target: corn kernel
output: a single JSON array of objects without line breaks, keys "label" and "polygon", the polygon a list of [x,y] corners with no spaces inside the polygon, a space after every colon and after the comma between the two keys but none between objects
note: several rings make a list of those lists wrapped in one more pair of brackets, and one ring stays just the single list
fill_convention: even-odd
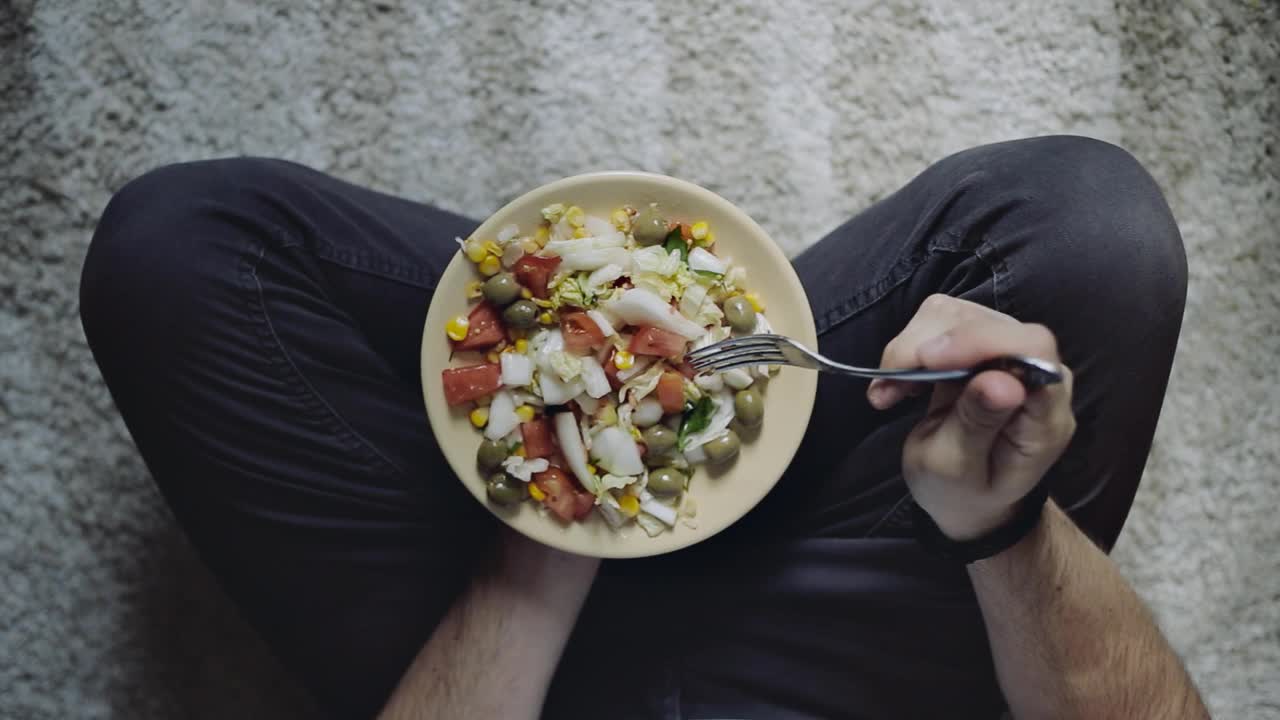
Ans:
[{"label": "corn kernel", "polygon": [[623,494],[618,500],[619,508],[622,513],[629,517],[633,517],[639,513],[639,502],[637,498],[629,494]]},{"label": "corn kernel", "polygon": [[621,232],[628,232],[631,228],[631,217],[625,209],[620,208],[611,214],[611,221],[615,228]]},{"label": "corn kernel", "polygon": [[568,208],[565,212],[565,218],[570,226],[576,228],[581,228],[585,222],[585,213],[581,207],[575,205]]},{"label": "corn kernel", "polygon": [[633,354],[627,351],[617,351],[614,355],[613,361],[615,366],[618,370],[626,370],[632,368],[634,365],[634,358]]},{"label": "corn kernel", "polygon": [[512,452],[513,455],[523,458],[527,456],[527,452],[523,445],[521,445]]},{"label": "corn kernel", "polygon": [[546,309],[553,308],[554,304],[551,300],[539,298],[533,298],[532,302],[539,307]]},{"label": "corn kernel", "polygon": [[514,346],[515,352],[522,354],[527,353],[529,346],[529,340],[522,338],[518,338],[515,342]]},{"label": "corn kernel", "polygon": [[586,468],[589,474],[593,475],[597,475],[598,469],[592,463],[587,463]]},{"label": "corn kernel", "polygon": [[477,428],[483,428],[487,424],[489,417],[489,409],[486,407],[477,407],[470,412],[469,419],[472,425]]},{"label": "corn kernel", "polygon": [[704,238],[696,241],[699,246],[704,247],[710,247],[714,245],[715,241],[715,236],[712,230],[708,230]]},{"label": "corn kernel", "polygon": [[522,405],[516,408],[515,413],[521,422],[529,422],[533,420],[535,413],[534,408],[528,405]]},{"label": "corn kernel", "polygon": [[519,245],[524,252],[528,254],[536,253],[542,246],[533,238],[525,238],[519,241]]},{"label": "corn kernel", "polygon": [[700,221],[693,224],[690,231],[693,239],[700,241],[705,239],[709,231],[708,224],[704,221]]},{"label": "corn kernel", "polygon": [[555,203],[542,209],[541,214],[546,221],[553,224],[558,222],[567,210],[562,203]]},{"label": "corn kernel", "polygon": [[520,294],[522,298],[527,300],[533,298],[532,292],[527,288],[521,288]]},{"label": "corn kernel", "polygon": [[485,259],[488,254],[487,250],[484,248],[484,244],[477,239],[471,238],[464,242],[463,248],[466,255],[473,263],[478,263]]},{"label": "corn kernel", "polygon": [[494,241],[486,241],[483,246],[488,254],[495,256],[500,258],[503,254],[504,251],[501,245],[500,245]]},{"label": "corn kernel", "polygon": [[642,440],[643,438],[641,431],[633,426],[630,429],[630,433],[635,440]]},{"label": "corn kernel", "polygon": [[584,227],[575,228],[572,234],[575,239],[580,239],[584,238],[589,237],[589,233]]},{"label": "corn kernel", "polygon": [[500,354],[496,351],[491,351],[486,354],[486,360],[490,363],[495,364],[500,362]]},{"label": "corn kernel", "polygon": [[530,497],[536,501],[541,502],[546,498],[546,496],[542,489],[535,483],[530,482],[527,487]]},{"label": "corn kernel", "polygon": [[479,263],[478,268],[481,273],[487,276],[492,276],[498,273],[501,269],[501,263],[498,257],[492,255],[488,255]]},{"label": "corn kernel", "polygon": [[550,237],[550,229],[544,225],[538,228],[533,239],[538,246],[540,248],[546,244]]},{"label": "corn kernel", "polygon": [[459,315],[450,319],[446,324],[446,335],[451,339],[459,342],[465,339],[469,330],[469,319],[463,315]]},{"label": "corn kernel", "polygon": [[762,300],[758,294],[754,292],[749,292],[744,295],[744,297],[751,305],[756,312],[762,312],[765,310],[765,306]]},{"label": "corn kernel", "polygon": [[466,286],[465,294],[468,299],[477,299],[483,295],[483,291],[484,281],[479,280],[475,280],[468,283]]},{"label": "corn kernel", "polygon": [[538,323],[545,325],[549,325],[554,322],[554,318],[552,314],[547,311],[543,311],[538,317]]}]

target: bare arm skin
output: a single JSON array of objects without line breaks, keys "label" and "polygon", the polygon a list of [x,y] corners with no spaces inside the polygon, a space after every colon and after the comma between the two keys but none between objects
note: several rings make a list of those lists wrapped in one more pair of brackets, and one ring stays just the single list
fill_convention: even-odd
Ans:
[{"label": "bare arm skin", "polygon": [[1209,716],[1184,668],[1159,631],[1149,613],[1109,559],[1051,502],[1038,526],[1024,540],[996,556],[971,564],[968,569],[983,613],[1001,688],[1016,718],[1164,719],[1205,718]]},{"label": "bare arm skin", "polygon": [[[1189,676],[1142,603],[1111,562],[1051,501],[1035,529],[1018,543],[995,556],[967,566],[981,607],[1001,688],[1016,718],[1204,718],[1209,717]],[[978,538],[1012,518],[1017,505],[1061,455],[1076,427],[1071,410],[1072,374],[1064,367],[1065,382],[1029,392],[1012,376],[996,370],[980,374],[965,385],[936,385],[927,414],[906,441],[903,454],[903,476],[916,500],[950,539]],[[1025,324],[981,305],[940,295],[929,297],[902,333],[885,348],[883,367],[962,368],[1003,354],[1026,354],[1061,364],[1054,336],[1043,326]],[[868,390],[869,399],[878,409],[892,407],[914,388],[877,380]]]},{"label": "bare arm skin", "polygon": [[598,570],[599,560],[569,555],[505,530],[493,566],[480,573],[447,614],[400,681],[380,716],[381,720],[534,719],[541,715],[543,701],[561,654]]}]

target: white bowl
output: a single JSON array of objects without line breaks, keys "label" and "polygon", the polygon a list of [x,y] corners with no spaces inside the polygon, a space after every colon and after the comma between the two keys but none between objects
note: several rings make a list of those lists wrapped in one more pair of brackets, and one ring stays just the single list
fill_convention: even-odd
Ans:
[{"label": "white bowl", "polygon": [[[471,494],[505,523],[534,540],[576,554],[607,558],[641,557],[670,552],[704,540],[737,521],[763,499],[787,468],[802,440],[814,403],[818,375],[814,372],[786,366],[764,386],[765,410],[762,431],[744,438],[739,457],[723,469],[696,466],[688,488],[698,507],[691,528],[682,523],[653,539],[637,526],[614,532],[595,512],[586,521],[565,525],[528,502],[511,509],[498,507],[487,501],[484,479],[474,460],[482,435],[467,421],[467,407],[450,408],[443,399],[441,372],[451,366],[451,348],[443,329],[449,317],[466,313],[473,302],[465,298],[465,285],[479,277],[471,263],[459,251],[439,281],[426,318],[421,351],[421,364],[425,402],[430,425],[452,470]],[[616,207],[657,202],[666,216],[688,222],[706,220],[716,235],[716,253],[746,268],[748,289],[760,293],[766,304],[765,313],[775,331],[816,349],[816,329],[807,298],[791,264],[764,230],[734,205],[710,191],[685,181],[652,173],[610,172],[578,175],[547,184],[522,195],[489,217],[473,235],[490,240],[505,225],[517,224],[524,233],[541,221],[540,209],[555,202],[579,205],[590,215],[607,217]]]}]

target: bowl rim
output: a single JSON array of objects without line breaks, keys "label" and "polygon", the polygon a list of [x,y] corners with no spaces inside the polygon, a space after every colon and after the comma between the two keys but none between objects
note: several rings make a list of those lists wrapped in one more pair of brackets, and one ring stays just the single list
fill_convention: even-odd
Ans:
[{"label": "bowl rim", "polygon": [[[556,532],[555,520],[540,518],[547,527],[546,532],[520,527],[487,502],[464,478],[455,457],[457,452],[444,448],[436,422],[453,422],[447,412],[438,418],[433,416],[433,404],[428,393],[427,358],[431,341],[435,338],[431,320],[437,297],[434,291],[424,319],[419,356],[419,369],[428,424],[454,479],[492,515],[512,529],[538,542],[568,553],[606,559],[619,559],[649,557],[677,551],[708,540],[738,522],[768,496],[791,464],[802,443],[804,430],[786,451],[782,470],[767,482],[758,483],[758,494],[730,519],[714,527],[699,525],[695,532],[678,535],[674,541],[660,542],[646,535],[633,542],[613,544],[588,551],[565,534]],[[721,212],[730,215],[756,235],[765,253],[781,270],[769,278],[769,286],[775,290],[780,286],[785,294],[799,301],[800,328],[790,335],[799,341],[817,347],[817,333],[811,305],[793,266],[775,240],[747,213],[718,194],[693,182],[663,174],[643,171],[609,170],[571,175],[531,188],[498,208],[473,230],[468,237],[496,233],[532,195],[552,196],[593,181],[638,179],[651,182],[701,203],[717,207]],[[806,429],[811,420],[817,392],[817,373],[806,373],[802,395],[788,401],[803,404],[801,411]],[[456,265],[467,264],[461,253],[456,252],[440,276],[437,288]]]}]

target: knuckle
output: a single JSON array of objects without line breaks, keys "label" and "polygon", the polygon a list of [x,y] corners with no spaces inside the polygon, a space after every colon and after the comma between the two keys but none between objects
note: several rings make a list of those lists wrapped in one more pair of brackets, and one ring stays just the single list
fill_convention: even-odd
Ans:
[{"label": "knuckle", "polygon": [[940,293],[934,293],[925,298],[920,307],[920,311],[935,312],[943,311],[951,307],[955,299],[947,295]]},{"label": "knuckle", "polygon": [[1050,355],[1056,359],[1058,353],[1056,336],[1048,327],[1042,324],[1034,323],[1030,323],[1025,326],[1028,340],[1032,347],[1038,352]]}]

